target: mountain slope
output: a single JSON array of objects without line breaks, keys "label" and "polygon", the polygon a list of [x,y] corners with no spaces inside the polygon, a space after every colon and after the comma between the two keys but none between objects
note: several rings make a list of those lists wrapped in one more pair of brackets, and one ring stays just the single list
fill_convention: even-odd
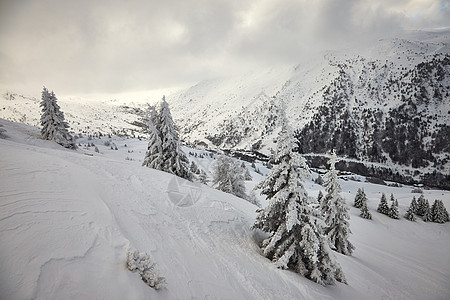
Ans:
[{"label": "mountain slope", "polygon": [[[342,266],[349,283],[328,287],[322,287],[292,272],[278,269],[260,254],[257,244],[261,234],[248,229],[254,220],[256,207],[243,200],[202,185],[189,183],[172,175],[140,166],[146,147],[146,141],[114,137],[110,140],[119,148],[113,151],[106,144],[107,138],[97,139],[80,138],[77,142],[83,145],[76,151],[67,150],[54,143],[39,139],[39,129],[16,123],[0,120],[8,138],[0,140],[0,162],[2,173],[0,184],[0,299],[28,298],[39,299],[58,298],[183,299],[190,298],[241,299],[279,298],[288,299],[380,299],[385,298],[408,299],[447,299],[450,294],[448,283],[450,279],[450,223],[442,224],[394,220],[373,211],[374,219],[370,221],[358,217],[359,210],[350,207],[350,224],[353,234],[350,238],[356,249],[352,257],[335,255]],[[167,278],[167,289],[156,292],[141,281],[138,275],[127,271],[125,265],[127,249],[136,249],[150,253],[162,275]],[[380,191],[395,194],[399,202],[401,216],[405,212],[413,195],[410,187],[389,187],[360,182],[342,181],[343,194],[350,206],[358,187],[363,187],[368,195],[370,209],[374,211],[379,201]],[[450,191],[429,190],[424,192],[428,200],[442,199],[446,207],[450,207]],[[214,164],[214,158],[193,158],[200,167],[209,168]],[[311,196],[315,197],[321,187],[308,180],[304,185]],[[95,143],[99,149],[98,153],[86,143]],[[251,172],[254,178],[261,178],[258,174]]]}]

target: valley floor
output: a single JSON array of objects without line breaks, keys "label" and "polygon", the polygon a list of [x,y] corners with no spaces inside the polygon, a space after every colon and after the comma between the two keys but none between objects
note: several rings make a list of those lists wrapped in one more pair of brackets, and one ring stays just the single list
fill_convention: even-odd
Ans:
[{"label": "valley floor", "polygon": [[[404,214],[412,198],[411,187],[390,187],[360,182],[341,180],[344,196],[351,207],[357,188],[364,188],[369,198],[368,204],[374,220],[360,219],[358,209],[350,208],[351,242],[357,247],[352,257],[336,254],[349,283],[322,287],[290,271],[280,270],[261,255],[257,242],[262,234],[249,229],[255,218],[257,207],[244,200],[200,184],[187,182],[172,175],[140,166],[147,146],[145,141],[113,137],[112,142],[119,150],[112,150],[103,143],[108,139],[78,140],[82,145],[77,151],[67,150],[51,142],[40,140],[38,128],[1,120],[9,137],[0,141],[0,299],[331,299],[450,299],[450,221],[444,224],[426,223],[421,220],[411,222],[403,218],[394,220],[375,212],[382,192],[395,195],[399,201],[400,215]],[[128,271],[125,264],[127,251],[135,249],[149,253],[167,282],[167,288],[156,292],[143,283],[136,273]],[[425,190],[424,195],[431,203],[440,198],[450,210],[450,191]],[[202,168],[209,173],[215,158],[191,157]],[[311,197],[316,197],[322,187],[308,180],[305,185]],[[252,171],[254,182],[247,182],[247,189],[251,188],[263,177]],[[83,146],[89,142],[95,143],[99,151]]]}]

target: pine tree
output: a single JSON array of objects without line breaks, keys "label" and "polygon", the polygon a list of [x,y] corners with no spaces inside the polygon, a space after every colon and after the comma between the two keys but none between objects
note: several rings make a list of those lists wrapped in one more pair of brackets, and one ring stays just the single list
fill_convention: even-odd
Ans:
[{"label": "pine tree", "polygon": [[193,160],[192,162],[191,160],[190,171],[194,174],[200,174],[200,171],[198,167]]},{"label": "pine tree", "polygon": [[57,103],[57,99],[53,91],[50,93],[44,86],[42,93],[42,99],[40,105],[42,112],[40,121],[42,126],[41,133],[42,138],[48,140],[52,140],[66,148],[76,149],[76,145],[73,138],[69,133],[67,129],[70,126],[65,122],[64,115]]},{"label": "pine tree", "polygon": [[423,217],[423,221],[428,222],[434,221],[432,216],[430,207],[429,203],[427,199],[425,199],[423,206],[423,210],[424,212]]},{"label": "pine tree", "polygon": [[149,137],[149,141],[147,151],[142,165],[148,167],[159,170],[163,170],[162,144],[161,137],[159,132],[156,126],[159,126],[159,122],[155,108],[149,105],[147,113],[147,132]]},{"label": "pine tree", "polygon": [[414,204],[415,200],[415,197],[413,197],[413,200],[412,200],[410,205],[405,215],[405,218],[411,221],[415,221],[416,219],[414,213],[414,205],[418,205],[416,204],[418,203]]},{"label": "pine tree", "polygon": [[413,198],[410,205],[411,211],[414,214],[416,214],[418,210],[418,204],[415,197],[413,197]]},{"label": "pine tree", "polygon": [[359,188],[355,197],[354,203],[354,207],[359,208],[361,208],[364,202],[367,201],[367,197],[363,189]]},{"label": "pine tree", "polygon": [[383,214],[388,215],[390,209],[389,208],[385,194],[383,192],[377,211]]},{"label": "pine tree", "polygon": [[213,173],[213,184],[216,185],[216,188],[224,192],[229,193],[241,198],[246,199],[247,197],[245,190],[245,187],[243,170],[237,161],[229,157],[224,156],[220,156],[214,166]]},{"label": "pine tree", "polygon": [[332,284],[336,281],[345,282],[345,278],[341,268],[335,260],[327,241],[322,232],[322,221],[320,211],[310,206],[308,202],[308,195],[302,183],[311,174],[305,160],[293,149],[296,145],[292,135],[287,129],[283,128],[277,141],[277,150],[272,155],[270,161],[273,166],[268,175],[257,187],[262,189],[262,193],[270,203],[264,208],[258,210],[257,218],[252,228],[256,228],[271,234],[262,244],[263,254],[270,259],[280,268],[285,269],[289,268],[322,285]]},{"label": "pine tree", "polygon": [[159,106],[158,117],[159,122],[156,126],[161,138],[162,164],[162,170],[176,175],[185,179],[192,180],[192,174],[189,169],[189,160],[183,151],[182,151],[178,135],[175,129],[173,120],[170,111],[169,106],[164,96]]},{"label": "pine tree", "polygon": [[360,216],[363,218],[368,219],[372,219],[372,216],[368,209],[367,205],[367,201],[364,201],[360,209]]},{"label": "pine tree", "polygon": [[391,218],[395,219],[399,219],[398,202],[394,197],[393,193],[392,195],[391,193],[391,208],[390,206],[388,216]]},{"label": "pine tree", "polygon": [[426,202],[429,200],[426,200],[423,194],[421,194],[418,199],[417,202],[417,207],[416,214],[420,216],[424,216],[426,208]]},{"label": "pine tree", "polygon": [[208,182],[208,180],[207,175],[203,169],[201,170],[200,171],[199,180],[201,183],[206,185]]},{"label": "pine tree", "polygon": [[440,223],[444,223],[448,221],[449,221],[449,215],[442,201],[443,200],[435,200],[435,201],[432,206],[431,211],[432,218],[433,222]]},{"label": "pine tree", "polygon": [[325,185],[325,189],[327,193],[323,198],[321,205],[321,209],[325,219],[325,227],[324,231],[330,242],[331,247],[336,251],[345,255],[351,255],[354,247],[348,239],[350,232],[348,220],[349,218],[348,210],[343,197],[339,194],[342,190],[340,183],[337,180],[337,173],[335,168],[336,158],[334,151],[329,161],[330,167],[329,171],[325,175],[326,182]]},{"label": "pine tree", "polygon": [[246,181],[251,181],[253,179],[248,169],[249,168],[245,168],[244,179]]}]

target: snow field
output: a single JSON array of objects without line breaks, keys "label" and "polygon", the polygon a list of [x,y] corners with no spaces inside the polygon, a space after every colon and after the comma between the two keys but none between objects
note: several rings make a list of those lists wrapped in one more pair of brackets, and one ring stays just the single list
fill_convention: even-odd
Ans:
[{"label": "snow field", "polygon": [[[88,140],[83,138],[76,141],[84,145],[76,151],[66,149],[54,143],[39,139],[39,129],[24,125],[1,120],[9,139],[0,139],[0,299],[80,299],[342,299],[448,299],[450,294],[450,224],[424,223],[421,219],[411,222],[402,218],[413,196],[411,186],[391,187],[339,179],[343,186],[342,194],[350,208],[350,228],[353,233],[349,239],[356,247],[352,256],[335,255],[342,267],[349,285],[320,286],[292,272],[278,269],[261,254],[257,243],[263,234],[249,229],[255,218],[256,207],[246,201],[202,185],[193,184],[168,174],[141,166],[147,146],[145,140],[110,138],[119,150],[113,150],[103,144],[108,138]],[[167,281],[167,289],[156,291],[150,288],[135,274],[125,269],[126,254],[129,249],[148,252]],[[382,191],[389,198],[391,191],[399,201],[400,220],[394,220],[376,212]],[[361,187],[365,190],[373,220],[360,219],[358,209],[352,207],[356,191]],[[449,211],[450,205],[450,191],[424,190],[424,194],[431,204],[436,199],[441,199]],[[202,159],[187,155],[209,175],[215,160],[207,156]],[[315,198],[322,187],[309,180],[304,184],[310,196]],[[253,182],[246,182],[247,192],[263,178],[247,164],[253,178]],[[99,148],[100,154],[83,146],[91,141]],[[257,167],[266,174],[266,169],[258,162]],[[184,200],[189,196],[192,201],[179,202],[177,196]],[[264,206],[266,201],[259,197]]]}]

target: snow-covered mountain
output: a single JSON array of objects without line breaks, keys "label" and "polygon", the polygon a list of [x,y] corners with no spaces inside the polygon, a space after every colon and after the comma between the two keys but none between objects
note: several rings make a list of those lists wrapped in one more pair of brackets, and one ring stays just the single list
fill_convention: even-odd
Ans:
[{"label": "snow-covered mountain", "polygon": [[[349,283],[324,287],[288,270],[279,269],[261,254],[258,245],[263,233],[249,230],[255,219],[257,207],[244,200],[197,183],[188,182],[173,175],[141,166],[148,142],[135,138],[113,137],[90,138],[86,135],[77,139],[78,150],[68,150],[51,141],[41,140],[38,128],[0,119],[0,170],[0,299],[347,299],[448,299],[450,275],[450,222],[440,224],[429,222],[392,219],[375,211],[382,193],[393,194],[398,199],[400,216],[405,213],[413,196],[411,186],[395,187],[368,183],[361,177],[352,175],[358,182],[342,176],[339,180],[343,187],[342,195],[350,207],[350,240],[357,247],[352,256],[335,255]],[[157,291],[150,288],[135,274],[126,269],[127,251],[135,249],[148,253],[162,276],[166,277],[168,288]],[[358,188],[363,188],[368,196],[368,206],[373,215],[372,221],[361,218],[358,209],[351,206]],[[214,155],[201,155],[203,150],[184,149],[195,154],[188,157],[209,174],[215,162]],[[424,196],[431,202],[439,198],[450,208],[450,191],[424,189]],[[323,187],[308,179],[304,185],[309,195],[315,198]],[[246,163],[254,180],[246,182],[248,190],[263,178]],[[258,160],[255,165],[263,172],[268,172]]]},{"label": "snow-covered mountain", "polygon": [[[287,121],[295,130],[299,141],[299,151],[306,154],[313,166],[320,166],[324,164],[323,154],[334,149],[342,159],[339,168],[385,179],[412,183],[421,182],[431,186],[450,188],[450,96],[450,29],[432,31],[413,32],[401,38],[380,41],[368,48],[324,52],[295,66],[278,66],[269,70],[257,71],[237,77],[208,80],[167,96],[182,139],[188,144],[223,149],[240,149],[268,154],[274,147],[273,143],[282,124]],[[73,98],[59,98],[59,103],[73,131],[88,133],[109,133],[125,135],[141,135],[140,120],[146,104],[141,102],[111,100],[103,101]],[[0,100],[0,117],[37,126],[39,120],[38,95],[33,98],[8,92]],[[154,103],[159,99],[151,98],[149,102]]]},{"label": "snow-covered mountain", "polygon": [[[238,78],[206,81],[170,97],[174,115],[182,129],[182,137],[191,144],[202,144],[211,147],[243,149],[269,152],[273,138],[285,120],[297,131],[300,152],[306,154],[323,154],[334,149],[339,156],[345,158],[347,169],[363,172],[367,175],[408,182],[417,181],[432,185],[450,188],[449,158],[450,122],[450,30],[432,32],[420,32],[403,39],[381,40],[369,50],[356,49],[323,53],[310,61],[293,67],[278,68],[264,73],[249,74]],[[323,164],[323,160],[314,159],[316,167]],[[351,161],[365,162],[364,166],[356,165]],[[381,170],[374,162],[385,165]]]}]

